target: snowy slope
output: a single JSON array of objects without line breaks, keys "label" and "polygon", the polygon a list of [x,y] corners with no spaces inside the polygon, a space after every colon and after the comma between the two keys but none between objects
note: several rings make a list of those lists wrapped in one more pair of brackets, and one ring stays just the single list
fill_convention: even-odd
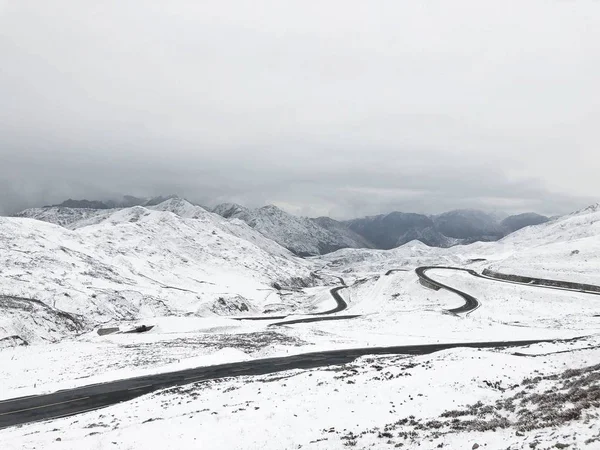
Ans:
[{"label": "snowy slope", "polygon": [[457,349],[420,356],[380,356],[360,358],[348,364],[258,376],[214,380],[166,389],[134,400],[72,417],[8,428],[0,431],[0,438],[6,450],[30,448],[78,450],[82,448],[128,450],[132,449],[201,448],[236,450],[262,449],[269,450],[306,448],[318,450],[349,449],[457,449],[516,450],[560,448],[597,450],[600,437],[596,401],[590,398],[598,389],[598,339],[588,339],[581,342],[543,344],[518,349],[532,357],[516,355],[514,349],[498,350]]},{"label": "snowy slope", "polygon": [[[549,448],[559,442],[569,442],[574,448],[590,439],[600,438],[597,422],[597,403],[581,401],[598,386],[598,298],[579,293],[500,283],[450,271],[431,270],[431,276],[481,299],[482,307],[465,317],[443,312],[463,302],[454,293],[423,288],[412,269],[420,265],[488,266],[512,273],[561,274],[568,280],[579,275],[589,283],[600,265],[600,207],[593,207],[548,223],[524,229],[501,241],[440,249],[415,241],[393,250],[347,249],[306,260],[297,258],[237,219],[229,221],[176,198],[151,208],[131,208],[83,219],[71,230],[28,219],[0,219],[0,285],[15,297],[29,293],[46,301],[30,316],[66,327],[58,318],[61,310],[83,315],[82,321],[163,315],[192,316],[160,318],[151,333],[100,337],[92,333],[51,346],[16,347],[0,353],[0,399],[33,393],[59,382],[65,387],[204,364],[224,350],[223,362],[345,347],[588,336],[584,339],[501,350],[456,349],[423,356],[365,357],[349,364],[256,377],[228,378],[167,389],[127,403],[65,419],[1,430],[2,443],[8,448],[150,448],[207,446],[211,448],[424,448],[535,448]],[[348,286],[339,292],[349,304],[346,313],[362,315],[352,319],[269,327],[265,321],[236,321],[212,316],[223,298],[232,315],[243,303],[251,313],[262,313],[277,294],[269,285],[280,278],[306,277],[315,269],[323,278],[340,275]],[[331,301],[328,287],[320,286],[289,296],[314,307]],[[0,323],[0,333],[17,335],[19,326],[30,333],[34,325],[21,316]],[[562,421],[545,423],[537,405],[546,397],[548,418]],[[24,310],[33,306],[20,299],[17,306]],[[580,403],[581,416],[570,413]],[[50,333],[37,339],[56,339]],[[554,390],[568,397],[554,398]],[[408,269],[389,274],[388,269]]]},{"label": "snowy slope", "polygon": [[172,198],[158,205],[148,208],[154,210],[171,212],[183,218],[190,219],[195,219],[201,221],[209,226],[216,227],[224,232],[248,241],[256,245],[262,249],[272,254],[287,258],[291,257],[290,252],[280,245],[252,228],[242,220],[236,219],[226,219],[215,213],[209,212],[200,206],[194,205],[187,201],[179,198]]},{"label": "snowy slope", "polygon": [[480,261],[474,266],[513,274],[585,283],[600,284],[600,205],[593,205],[578,212],[541,224],[523,228],[496,242],[481,242],[444,249],[428,247],[419,241],[413,241],[392,250],[345,249],[318,258],[328,268],[348,273],[379,272],[394,268],[404,268],[413,269],[420,265],[472,265],[474,261]]},{"label": "snowy slope", "polygon": [[203,218],[183,218],[171,212],[135,207],[111,212],[107,217],[94,216],[94,223],[71,230],[41,221],[21,218],[0,218],[0,277],[1,295],[35,299],[63,311],[81,316],[88,324],[119,319],[124,320],[172,314],[232,314],[262,312],[262,307],[275,282],[285,286],[310,283],[311,263],[300,259],[242,224],[214,222],[210,212]]},{"label": "snowy slope", "polygon": [[15,217],[30,218],[55,224],[66,227],[70,227],[75,223],[95,216],[101,214],[109,214],[115,210],[107,212],[107,210],[101,209],[76,208],[57,206],[49,206],[51,207],[33,208],[27,209],[17,214]]},{"label": "snowy slope", "polygon": [[344,273],[354,273],[385,272],[391,269],[399,269],[410,270],[423,265],[463,265],[469,257],[450,249],[430,247],[419,241],[412,241],[399,247],[389,250],[355,249],[344,249],[318,258],[319,262],[323,263],[325,267]]},{"label": "snowy slope", "polygon": [[509,255],[490,265],[490,269],[503,272],[535,277],[560,279],[569,281],[596,284],[600,284],[600,204],[596,204],[567,216],[562,217],[543,224],[522,229],[497,242],[491,250],[497,255]]},{"label": "snowy slope", "polygon": [[253,210],[234,204],[221,204],[214,208],[214,212],[226,218],[236,218],[245,222],[250,226],[264,235],[300,256],[310,256],[328,253],[343,248],[361,248],[369,245],[364,238],[360,237],[340,223],[334,226],[333,220],[315,219],[293,216],[272,205]]},{"label": "snowy slope", "polygon": [[[288,257],[290,253],[278,244],[255,231],[244,222],[236,219],[226,220],[218,214],[212,213],[201,207],[175,196],[171,196],[162,202],[154,205],[159,199],[152,199],[147,202],[154,206],[147,206],[147,209],[159,211],[171,212],[183,218],[190,219],[195,219],[220,229],[224,232],[250,241],[268,252]],[[109,209],[96,209],[76,208],[57,206],[35,208],[25,210],[16,216],[30,218],[56,224],[72,230],[101,223],[106,220],[117,211],[123,208]]]}]

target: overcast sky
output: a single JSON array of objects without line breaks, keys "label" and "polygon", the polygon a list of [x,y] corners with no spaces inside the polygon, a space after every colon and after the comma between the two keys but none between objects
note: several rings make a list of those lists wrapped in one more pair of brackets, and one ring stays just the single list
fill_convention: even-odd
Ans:
[{"label": "overcast sky", "polygon": [[0,0],[0,213],[9,214],[28,206],[54,203],[70,197],[102,199],[127,194],[142,196],[175,193],[210,206],[228,200],[254,207],[272,203],[294,213],[345,218],[396,210],[432,213],[467,207],[516,212],[565,213],[600,199],[600,1],[356,1],[350,0],[288,1]]}]

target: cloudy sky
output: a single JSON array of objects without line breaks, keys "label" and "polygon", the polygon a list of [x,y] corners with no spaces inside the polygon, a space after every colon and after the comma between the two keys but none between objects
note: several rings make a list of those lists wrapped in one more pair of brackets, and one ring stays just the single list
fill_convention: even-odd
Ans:
[{"label": "cloudy sky", "polygon": [[121,194],[148,195],[176,193],[204,204],[233,201],[254,207],[274,203],[293,213],[343,218],[396,210],[434,213],[464,207],[517,212],[565,213],[600,199],[600,1],[356,1],[350,0],[306,1],[226,0],[222,1],[70,0],[0,0],[0,213],[8,214],[24,207],[57,202],[67,198],[111,198]]}]

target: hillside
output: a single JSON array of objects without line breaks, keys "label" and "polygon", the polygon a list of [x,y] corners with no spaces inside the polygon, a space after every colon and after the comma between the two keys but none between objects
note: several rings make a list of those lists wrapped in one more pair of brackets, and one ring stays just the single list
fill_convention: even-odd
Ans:
[{"label": "hillside", "polygon": [[496,255],[507,254],[511,255],[491,264],[490,268],[497,271],[535,277],[562,279],[568,281],[600,284],[600,273],[598,269],[600,265],[600,204],[596,204],[574,213],[549,222],[519,230],[496,243],[493,249]]},{"label": "hillside", "polygon": [[489,214],[476,210],[454,210],[433,217],[435,229],[447,237],[464,240],[465,242],[484,241],[490,241],[502,238],[504,235],[502,228],[495,217]]},{"label": "hillside", "polygon": [[509,234],[516,231],[528,226],[537,225],[548,222],[550,220],[548,217],[544,216],[534,213],[524,213],[521,214],[510,216],[501,221],[501,225],[503,228],[505,234]]},{"label": "hillside", "polygon": [[[481,241],[494,241],[522,228],[547,222],[549,218],[533,213],[526,213],[507,217],[502,220],[497,216],[476,210],[456,210],[433,216],[420,214],[397,212],[343,221],[337,221],[328,217],[310,218],[294,216],[272,205],[254,209],[231,203],[225,203],[212,208],[211,212],[228,219],[237,219],[245,223],[267,238],[276,242],[299,256],[323,255],[344,248],[366,248],[393,249],[416,239],[431,247],[445,248]],[[183,217],[198,218],[207,214],[208,210],[173,195],[144,199],[125,195],[120,201],[67,200],[60,205],[29,209],[15,215],[54,223],[72,229],[91,224],[108,216],[115,210],[133,206],[143,206],[151,209],[168,210]]]},{"label": "hillside", "polygon": [[[270,293],[274,293],[273,284],[298,286],[311,283],[311,266],[242,223],[232,223],[191,205],[172,202],[156,206],[164,211],[135,207],[90,216],[72,230],[41,221],[22,218],[0,218],[0,280],[3,296],[32,299],[43,303],[42,310],[52,309],[47,313],[51,318],[62,312],[81,318],[81,323],[92,324],[114,320],[130,320],[159,315],[188,315],[260,313]],[[21,328],[32,338],[26,311],[19,302],[9,323],[0,323],[0,339]],[[191,217],[182,217],[168,210],[178,210],[183,216],[187,210]]]},{"label": "hillside", "polygon": [[312,219],[291,215],[272,205],[253,210],[234,204],[221,204],[214,208],[214,212],[224,217],[242,220],[251,227],[299,256],[311,256],[329,253],[342,248],[358,248],[371,246],[363,237],[357,235],[342,224],[331,219]]},{"label": "hillside", "polygon": [[462,245],[480,241],[495,241],[519,229],[548,221],[546,217],[531,213],[522,214],[508,217],[501,221],[494,215],[476,210],[456,210],[437,215],[429,216],[421,214],[394,212],[389,214],[373,216],[346,221],[349,228],[373,243],[376,248],[385,249],[391,249],[405,244],[413,240],[418,240],[431,247],[447,248],[456,245]]},{"label": "hillside", "polygon": [[386,249],[394,248],[405,243],[401,239],[402,236],[408,233],[420,231],[433,226],[433,222],[428,216],[410,213],[395,212],[385,215],[381,215],[351,220],[347,222],[350,229],[374,243],[377,248]]},{"label": "hillside", "polygon": [[27,209],[15,215],[15,217],[33,219],[58,225],[69,228],[79,221],[91,218],[100,214],[106,214],[108,210],[102,209],[76,208],[57,206],[49,206],[47,207]]}]

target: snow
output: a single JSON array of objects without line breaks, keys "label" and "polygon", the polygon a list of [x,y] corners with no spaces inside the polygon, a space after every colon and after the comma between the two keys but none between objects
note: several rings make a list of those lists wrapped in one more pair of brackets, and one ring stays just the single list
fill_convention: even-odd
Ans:
[{"label": "snow", "polygon": [[[584,441],[599,435],[598,422],[592,419],[589,410],[580,418],[555,427],[519,434],[512,428],[483,432],[439,432],[429,424],[439,420],[444,412],[464,408],[477,402],[491,404],[520,392],[524,379],[560,374],[568,367],[574,369],[596,364],[600,355],[598,348],[560,353],[564,349],[575,350],[599,344],[597,339],[572,344],[558,343],[530,349],[531,353],[553,353],[542,358],[529,358],[514,355],[514,350],[495,351],[491,350],[458,349],[418,357],[363,357],[348,365],[205,382],[165,390],[122,404],[47,423],[36,423],[0,431],[4,449],[53,448],[68,449],[74,448],[120,449],[149,448],[274,449],[290,448],[345,449],[349,440],[356,440],[356,448],[394,448],[398,442],[408,449],[425,448],[470,448],[476,443],[487,449],[529,448],[529,443],[538,441],[541,448],[548,448],[558,442],[578,443],[584,449]],[[530,392],[540,394],[557,382],[542,382]],[[415,438],[399,436],[402,431],[416,433]],[[395,428],[389,437],[383,433],[386,426]],[[406,425],[392,425],[405,418],[409,421]],[[425,427],[410,426],[410,419]]]},{"label": "snow", "polygon": [[273,205],[270,205],[254,210],[233,204],[222,204],[214,208],[214,212],[229,218],[240,219],[262,234],[299,255],[305,256],[322,254],[345,247],[366,247],[371,246],[363,238],[347,228],[341,223],[331,220],[311,219],[304,217],[297,217],[287,213]]},{"label": "snow", "polygon": [[[65,312],[78,316],[84,324],[145,318],[163,315],[192,315],[221,314],[225,308],[227,315],[260,312],[274,289],[273,284],[294,285],[301,280],[312,284],[311,272],[312,264],[297,257],[244,225],[225,223],[224,219],[209,213],[200,218],[183,218],[171,212],[135,207],[111,212],[105,216],[95,216],[95,223],[69,230],[53,224],[22,218],[0,218],[0,282],[3,287],[1,295],[37,299],[56,312]],[[0,325],[0,339],[12,333],[14,328],[27,325],[17,317],[14,326]]]},{"label": "snow", "polygon": [[[431,269],[428,276],[479,298],[482,307],[468,314],[456,315],[445,311],[463,304],[461,298],[450,292],[429,290],[420,284],[413,268],[425,265],[454,266],[600,285],[600,208],[595,206],[541,225],[524,228],[500,241],[446,249],[432,248],[415,241],[393,250],[345,249],[320,257],[300,259],[240,220],[228,220],[176,198],[158,205],[107,211],[71,222],[68,228],[27,218],[0,218],[0,280],[6,300],[1,300],[0,337],[22,336],[33,345],[19,346],[7,341],[0,348],[0,400],[135,376],[227,362],[345,348],[456,342],[551,339],[556,342],[503,350],[453,349],[425,356],[366,356],[346,365],[210,381],[160,391],[126,403],[72,417],[0,430],[1,448],[106,448],[323,449],[360,448],[433,448],[471,448],[475,443],[487,449],[549,448],[558,443],[572,443],[574,448],[599,448],[598,407],[592,404],[577,417],[522,433],[515,424],[492,431],[474,427],[457,432],[442,413],[471,408],[479,402],[514,422],[525,407],[513,411],[495,408],[496,402],[522,401],[521,391],[540,397],[566,389],[564,382],[574,374],[565,370],[594,366],[600,357],[600,296],[496,282],[453,270]],[[340,291],[349,308],[335,315],[359,314],[354,319],[275,326],[284,320],[235,320],[243,316],[288,315],[287,320],[334,307],[329,290],[343,281],[347,286]],[[100,325],[130,329],[141,324],[155,326],[149,333],[97,335]],[[482,415],[458,419],[481,424],[490,417]],[[598,386],[595,369],[591,369],[590,390]],[[78,326],[69,330],[67,317],[73,317]],[[288,289],[274,289],[274,282],[288,284]],[[564,401],[555,407],[572,407]]]},{"label": "snow", "polygon": [[98,215],[105,215],[115,211],[113,210],[103,210],[83,208],[72,208],[68,207],[52,206],[53,207],[35,208],[27,209],[18,214],[17,217],[28,218],[39,220],[63,226],[69,228],[78,222],[86,220]]}]

